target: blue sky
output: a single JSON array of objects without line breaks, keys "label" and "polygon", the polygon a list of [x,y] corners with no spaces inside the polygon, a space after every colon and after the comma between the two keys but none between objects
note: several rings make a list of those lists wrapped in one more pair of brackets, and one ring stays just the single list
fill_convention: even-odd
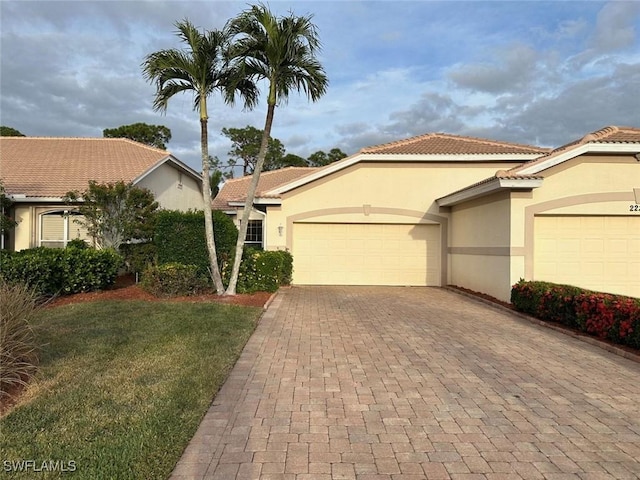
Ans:
[{"label": "blue sky", "polygon": [[[272,134],[283,142],[288,152],[303,156],[337,147],[351,155],[366,146],[430,132],[442,132],[556,147],[607,125],[640,126],[640,2],[543,1],[324,1],[268,2],[275,13],[313,14],[324,47],[319,57],[331,82],[327,94],[314,104],[294,93],[287,104],[278,107]],[[188,18],[201,28],[221,28],[227,20],[246,8],[249,2],[77,1],[5,1],[0,1],[0,122],[33,136],[102,136],[102,129],[138,122],[167,125],[174,135],[167,148],[191,166],[199,170],[199,123],[188,94],[173,99],[165,116],[152,110],[154,87],[143,80],[140,67],[145,55],[157,50],[181,46],[174,34],[176,21]],[[225,161],[230,144],[220,132],[223,127],[264,126],[265,99],[251,112],[225,106],[218,96],[210,103],[210,152]]]}]

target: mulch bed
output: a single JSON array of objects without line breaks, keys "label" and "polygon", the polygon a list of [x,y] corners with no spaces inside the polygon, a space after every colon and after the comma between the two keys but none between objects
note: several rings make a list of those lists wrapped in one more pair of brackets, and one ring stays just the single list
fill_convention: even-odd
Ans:
[{"label": "mulch bed", "polygon": [[103,291],[88,292],[62,296],[56,298],[47,303],[47,307],[57,307],[57,306],[101,300],[133,300],[156,301],[187,302],[213,302],[227,304],[257,307],[263,308],[272,294],[268,292],[258,292],[251,294],[238,294],[234,296],[220,296],[214,293],[207,293],[198,295],[177,297],[157,297],[145,291],[137,284],[133,276],[127,275],[118,278],[113,286]]}]

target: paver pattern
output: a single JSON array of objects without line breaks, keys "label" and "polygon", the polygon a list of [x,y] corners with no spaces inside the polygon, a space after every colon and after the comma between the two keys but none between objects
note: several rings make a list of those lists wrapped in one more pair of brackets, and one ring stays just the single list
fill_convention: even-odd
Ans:
[{"label": "paver pattern", "polygon": [[640,364],[458,294],[437,288],[351,287],[294,287],[280,292],[266,313],[174,471],[171,479],[318,479],[435,479],[623,480],[640,478]]}]

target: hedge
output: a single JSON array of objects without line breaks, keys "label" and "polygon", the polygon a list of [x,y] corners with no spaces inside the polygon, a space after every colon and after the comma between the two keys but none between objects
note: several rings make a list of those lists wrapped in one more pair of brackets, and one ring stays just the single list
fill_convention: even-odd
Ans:
[{"label": "hedge", "polygon": [[[237,293],[253,293],[258,291],[275,292],[281,285],[290,285],[293,268],[293,256],[287,251],[264,251],[255,249],[250,247],[246,247],[243,253],[243,257],[240,268],[237,286]],[[223,279],[227,284],[230,275],[231,265],[223,270]]]},{"label": "hedge", "polygon": [[15,252],[3,251],[0,266],[0,276],[9,283],[24,283],[41,295],[68,294],[103,289],[114,283],[119,269],[122,264],[122,258],[112,249],[98,250],[88,247],[80,248],[76,245],[63,249],[41,247]]},{"label": "hedge", "polygon": [[[153,239],[155,247],[158,264],[177,263],[196,266],[201,275],[209,277],[209,260],[205,237],[204,212],[185,212],[165,210],[158,212]],[[221,211],[213,211],[214,234],[218,261],[221,269],[231,260],[237,239],[238,231],[230,217]]]},{"label": "hedge", "polygon": [[555,322],[591,335],[640,350],[640,299],[623,296],[591,291],[568,285],[560,285],[547,282],[529,281],[520,280],[511,290],[511,302],[517,310],[546,321]]},{"label": "hedge", "polygon": [[168,263],[161,265],[151,265],[144,271],[141,284],[142,288],[156,296],[186,296],[198,294],[207,286],[207,279],[202,277],[198,272],[198,268],[194,265],[187,265],[176,263]]}]

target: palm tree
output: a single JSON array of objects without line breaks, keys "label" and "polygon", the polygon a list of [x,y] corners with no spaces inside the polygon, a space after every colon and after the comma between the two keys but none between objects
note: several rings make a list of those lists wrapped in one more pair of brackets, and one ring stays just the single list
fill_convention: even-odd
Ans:
[{"label": "palm tree", "polygon": [[256,83],[265,79],[269,86],[266,117],[261,144],[243,212],[230,281],[225,294],[233,296],[236,292],[236,287],[250,213],[266,155],[276,106],[279,101],[287,102],[290,90],[304,91],[309,99],[316,101],[325,93],[328,86],[328,80],[322,66],[314,55],[320,50],[320,43],[315,25],[311,22],[312,16],[297,17],[292,14],[278,18],[265,6],[261,4],[252,6],[230,21],[227,27],[232,40],[231,58],[243,72],[242,77]]},{"label": "palm tree", "polygon": [[155,83],[157,89],[153,105],[155,110],[166,112],[169,99],[178,93],[191,92],[194,97],[194,110],[199,112],[201,131],[202,179],[202,193],[204,209],[206,241],[209,255],[211,276],[218,294],[225,293],[217,260],[211,211],[208,141],[208,119],[207,98],[217,90],[221,92],[226,103],[233,104],[237,92],[244,98],[245,107],[252,107],[257,101],[258,93],[255,85],[249,80],[237,77],[238,72],[225,61],[225,53],[229,45],[227,32],[217,30],[200,32],[191,22],[186,19],[176,23],[178,37],[187,44],[187,48],[162,50],[148,55],[142,65],[144,77],[149,81]]}]

